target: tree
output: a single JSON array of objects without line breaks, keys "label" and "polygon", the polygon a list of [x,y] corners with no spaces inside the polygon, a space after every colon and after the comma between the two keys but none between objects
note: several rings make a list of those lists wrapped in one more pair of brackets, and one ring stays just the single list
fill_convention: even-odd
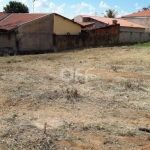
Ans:
[{"label": "tree", "polygon": [[6,5],[3,9],[4,12],[9,13],[29,13],[29,10],[27,6],[20,2],[12,1],[10,1],[8,5]]},{"label": "tree", "polygon": [[116,18],[117,14],[118,14],[117,11],[110,9],[106,10],[106,12],[104,13],[104,17],[111,18]]},{"label": "tree", "polygon": [[150,5],[147,7],[143,7],[141,11],[150,10]]}]

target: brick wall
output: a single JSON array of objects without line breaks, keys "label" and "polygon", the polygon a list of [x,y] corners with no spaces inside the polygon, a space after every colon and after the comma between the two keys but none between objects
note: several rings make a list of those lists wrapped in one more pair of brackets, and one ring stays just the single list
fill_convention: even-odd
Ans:
[{"label": "brick wall", "polygon": [[62,50],[78,48],[83,47],[93,46],[91,47],[99,46],[110,45],[114,45],[118,43],[119,33],[119,25],[113,25],[111,26],[90,30],[86,32],[84,32],[80,35],[55,35],[53,36],[54,44],[56,48],[58,51]]}]

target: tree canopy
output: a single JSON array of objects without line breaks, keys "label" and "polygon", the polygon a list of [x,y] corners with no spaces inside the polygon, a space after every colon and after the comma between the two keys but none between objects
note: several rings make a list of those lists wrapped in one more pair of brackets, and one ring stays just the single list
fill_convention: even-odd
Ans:
[{"label": "tree canopy", "polygon": [[23,3],[14,1],[10,1],[9,4],[6,5],[3,9],[4,12],[9,13],[29,13],[29,11],[28,7],[24,4]]},{"label": "tree canopy", "polygon": [[141,11],[148,10],[150,10],[150,5],[146,7],[143,7]]},{"label": "tree canopy", "polygon": [[117,14],[118,14],[117,11],[110,9],[106,10],[106,12],[104,13],[104,17],[111,18],[116,18]]}]

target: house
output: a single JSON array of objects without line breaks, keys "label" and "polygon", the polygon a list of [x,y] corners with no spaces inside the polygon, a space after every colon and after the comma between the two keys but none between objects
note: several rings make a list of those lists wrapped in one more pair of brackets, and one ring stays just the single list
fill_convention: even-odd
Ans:
[{"label": "house", "polygon": [[134,23],[135,23],[145,26],[146,26],[149,28],[145,30],[148,31],[150,31],[150,10],[144,10],[146,11],[142,11],[135,13],[120,17],[123,19]]},{"label": "house", "polygon": [[81,32],[81,25],[65,17],[55,13],[49,14],[13,14],[6,14],[0,13],[0,19],[1,17],[0,26],[0,54],[9,53],[16,54],[17,52],[21,53],[28,52],[35,52],[39,53],[43,52],[52,51],[54,50],[55,44],[53,38],[56,35],[79,35]]},{"label": "house", "polygon": [[[148,27],[141,25],[136,23],[130,22],[121,18],[108,18],[96,16],[81,15],[77,15],[79,16],[74,17],[74,21],[81,24],[88,22],[89,24],[89,22],[93,23],[94,22],[93,26],[90,28],[93,29],[100,28],[118,24],[120,25],[118,34],[118,43],[122,43],[120,44],[127,43],[131,43],[146,42],[150,41],[150,34],[145,33],[145,32]],[[84,28],[88,30],[90,29],[88,28]]]},{"label": "house", "polygon": [[127,21],[123,19],[109,18],[102,17],[96,16],[81,15],[74,17],[74,21],[80,23],[80,24],[83,23],[89,22],[93,23],[94,21],[93,28],[95,27],[95,28],[99,27],[103,27],[117,23],[118,24],[120,24],[120,31],[124,31],[137,32],[144,32],[147,27],[146,26],[142,26],[142,25]]}]

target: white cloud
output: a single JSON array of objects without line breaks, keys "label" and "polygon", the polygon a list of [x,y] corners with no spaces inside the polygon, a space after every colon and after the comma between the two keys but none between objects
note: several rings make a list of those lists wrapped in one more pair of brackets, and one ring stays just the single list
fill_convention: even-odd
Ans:
[{"label": "white cloud", "polygon": [[90,10],[94,10],[95,9],[91,4],[87,4],[83,2],[82,2],[81,6],[84,7],[86,7]]},{"label": "white cloud", "polygon": [[49,2],[48,4],[47,0],[38,0],[40,1],[35,1],[35,3],[34,1],[35,7],[39,8],[43,7],[44,8],[48,8],[49,6]]},{"label": "white cloud", "polygon": [[89,10],[90,12],[95,10],[95,8],[90,4],[88,4],[84,2],[80,3],[82,4],[72,5],[71,8],[76,10],[75,11],[78,15],[80,13],[81,14],[82,10],[83,12],[85,8]]},{"label": "white cloud", "polygon": [[3,12],[3,5],[0,4],[0,12]]},{"label": "white cloud", "polygon": [[140,7],[138,3],[135,4],[136,10],[139,10],[143,8],[141,7]]},{"label": "white cloud", "polygon": [[65,4],[58,5],[54,4],[56,3],[50,2],[47,0],[37,0],[39,1],[35,1],[34,4],[35,13],[53,13],[53,12],[62,14],[64,11]]},{"label": "white cloud", "polygon": [[[55,3],[51,2],[48,1],[50,0],[35,0],[34,3],[34,13],[54,13],[52,12],[61,13],[61,15],[64,11],[65,4],[57,5]],[[30,13],[33,13],[33,0],[18,0],[21,2],[28,6],[28,7],[30,11]]]},{"label": "white cloud", "polygon": [[[19,0],[19,2],[20,2],[28,6],[28,7],[33,6],[31,4],[31,0]],[[32,3],[33,3],[33,2],[32,1]]]},{"label": "white cloud", "polygon": [[101,1],[99,5],[100,8],[109,8],[109,6],[107,5],[108,4],[103,1]]},{"label": "white cloud", "polygon": [[20,2],[24,4],[27,4],[29,0],[17,0]]},{"label": "white cloud", "polygon": [[49,10],[51,10],[53,12],[59,13],[63,13],[64,11],[64,7],[67,5],[63,4],[59,6],[58,6],[51,2],[49,5]]},{"label": "white cloud", "polygon": [[117,17],[121,17],[129,14],[131,13],[121,10],[123,11],[118,12],[118,13]]},{"label": "white cloud", "polygon": [[116,5],[114,7],[115,9],[119,9],[120,7]]}]

